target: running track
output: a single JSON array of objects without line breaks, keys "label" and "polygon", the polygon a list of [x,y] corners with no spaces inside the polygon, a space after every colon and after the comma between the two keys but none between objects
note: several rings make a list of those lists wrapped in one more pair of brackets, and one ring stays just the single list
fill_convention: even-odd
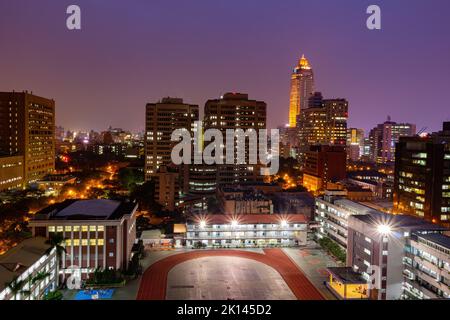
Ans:
[{"label": "running track", "polygon": [[248,251],[234,250],[204,250],[185,253],[175,254],[154,263],[145,271],[141,280],[139,290],[137,296],[137,300],[165,300],[168,275],[169,271],[178,264],[194,259],[205,257],[218,256],[230,256],[251,259],[265,264],[275,269],[279,273],[296,297],[300,300],[324,300],[321,294],[306,277],[303,273],[281,249],[265,249],[263,254]]}]

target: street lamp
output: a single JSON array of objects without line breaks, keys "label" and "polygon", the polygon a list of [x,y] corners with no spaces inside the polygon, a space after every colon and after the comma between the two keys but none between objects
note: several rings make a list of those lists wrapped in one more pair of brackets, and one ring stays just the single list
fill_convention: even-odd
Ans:
[{"label": "street lamp", "polygon": [[385,235],[386,235],[390,234],[392,230],[390,226],[385,224],[382,224],[377,226],[377,230],[380,234]]},{"label": "street lamp", "polygon": [[206,221],[204,220],[200,220],[199,225],[201,229],[202,227],[202,229],[206,227]]}]

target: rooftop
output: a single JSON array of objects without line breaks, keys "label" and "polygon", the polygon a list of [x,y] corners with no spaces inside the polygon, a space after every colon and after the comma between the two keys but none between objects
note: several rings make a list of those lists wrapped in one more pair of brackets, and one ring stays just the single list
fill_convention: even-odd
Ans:
[{"label": "rooftop", "polygon": [[450,237],[446,235],[438,233],[429,233],[427,234],[420,234],[416,236],[423,239],[424,239],[428,241],[433,242],[439,245],[440,246],[450,249]]},{"label": "rooftop", "polygon": [[36,213],[34,220],[116,220],[120,219],[125,215],[130,214],[137,208],[137,204],[134,202],[119,201],[103,199],[76,200],[66,200],[63,202],[51,205]]},{"label": "rooftop", "polygon": [[397,215],[389,214],[378,211],[373,210],[372,212],[366,215],[357,215],[351,216],[352,219],[356,219],[367,224],[375,225],[379,225],[381,223],[385,224],[389,224],[393,228],[406,228],[418,231],[423,230],[439,230],[443,231],[448,230],[443,227],[424,220],[419,218],[407,215]]},{"label": "rooftop", "polygon": [[[303,214],[285,214],[281,215],[275,214],[244,214],[238,215],[216,214],[213,214],[203,217],[207,224],[230,224],[232,220],[236,220],[239,224],[278,224],[282,221],[286,221],[289,223],[307,223],[308,220],[306,218]],[[202,219],[200,218],[193,218],[189,220],[194,221],[197,219]]]},{"label": "rooftop", "polygon": [[367,280],[366,280],[362,277],[360,273],[356,272],[350,267],[328,267],[327,270],[329,272],[336,278],[344,284],[367,284]]},{"label": "rooftop", "polygon": [[7,283],[11,282],[14,278],[19,276],[42,257],[50,247],[46,242],[45,238],[38,237],[34,238],[26,239],[15,247],[8,251],[3,255],[0,256],[0,292],[5,288]]}]

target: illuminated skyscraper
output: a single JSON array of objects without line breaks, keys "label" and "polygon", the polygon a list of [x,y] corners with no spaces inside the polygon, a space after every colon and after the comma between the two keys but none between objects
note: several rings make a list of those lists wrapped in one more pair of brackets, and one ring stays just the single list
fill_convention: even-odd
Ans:
[{"label": "illuminated skyscraper", "polygon": [[308,100],[312,95],[314,91],[314,78],[313,71],[310,65],[308,60],[302,54],[302,58],[299,61],[298,65],[295,67],[291,76],[290,102],[289,113],[289,126],[292,128],[296,127],[297,120],[297,116],[299,115],[301,110],[308,107]]},{"label": "illuminated skyscraper", "polygon": [[400,137],[414,136],[416,132],[416,127],[414,124],[404,123],[397,123],[390,120],[388,116],[388,120],[382,124],[378,125],[370,131],[370,157],[373,162],[382,164],[395,161],[395,145],[399,140]]},{"label": "illuminated skyscraper", "polygon": [[393,195],[394,209],[394,213],[414,215],[429,221],[440,223],[447,227],[450,227],[450,122],[444,122],[442,131],[426,136],[422,136],[400,137],[395,149],[395,179]]},{"label": "illuminated skyscraper", "polygon": [[[12,156],[22,156],[23,160],[12,159],[8,160],[8,167],[14,163],[14,166],[23,165],[23,173],[21,176],[24,184],[33,182],[53,172],[55,167],[55,101],[34,95],[26,91],[24,92],[0,92],[0,154]],[[11,182],[18,183],[18,175]]]},{"label": "illuminated skyscraper", "polygon": [[346,146],[347,136],[348,101],[345,99],[322,99],[321,93],[315,93],[310,99],[310,105],[306,108],[302,109],[297,119],[297,126],[299,146],[298,151],[298,159],[303,165],[305,152],[309,151],[309,147],[315,145],[335,145]]},{"label": "illuminated skyscraper", "polygon": [[[247,94],[237,93],[226,93],[219,99],[208,100],[205,105],[204,120],[204,129],[219,129],[225,137],[227,129],[241,129],[248,133],[253,132],[257,134],[259,129],[266,129],[266,112],[267,106],[265,102],[249,99]],[[254,182],[263,182],[263,177],[260,173],[261,163],[245,165],[243,164],[237,164],[237,156],[240,151],[235,141],[234,146],[234,156],[235,164],[221,164],[217,165],[217,186],[223,185]],[[245,162],[248,163],[250,148],[255,148],[249,142],[250,138],[246,138],[245,147]],[[224,155],[227,149],[225,141]]]},{"label": "illuminated skyscraper", "polygon": [[147,104],[146,109],[146,129],[145,148],[146,152],[145,169],[146,180],[149,180],[153,174],[157,173],[160,166],[164,166],[171,165],[171,156],[172,146],[177,143],[171,142],[171,135],[174,130],[185,128],[189,130],[193,133],[194,126],[194,122],[199,119],[199,110],[198,106],[184,103],[182,99],[174,98],[163,98],[160,102]]}]

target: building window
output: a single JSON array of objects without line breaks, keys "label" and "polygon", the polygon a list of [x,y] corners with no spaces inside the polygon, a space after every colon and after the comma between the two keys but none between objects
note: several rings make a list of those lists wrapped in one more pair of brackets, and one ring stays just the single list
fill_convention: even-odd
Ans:
[{"label": "building window", "polygon": [[88,230],[88,226],[82,226],[81,228],[82,232],[87,232]]},{"label": "building window", "polygon": [[114,252],[109,252],[109,257],[114,257]]}]

